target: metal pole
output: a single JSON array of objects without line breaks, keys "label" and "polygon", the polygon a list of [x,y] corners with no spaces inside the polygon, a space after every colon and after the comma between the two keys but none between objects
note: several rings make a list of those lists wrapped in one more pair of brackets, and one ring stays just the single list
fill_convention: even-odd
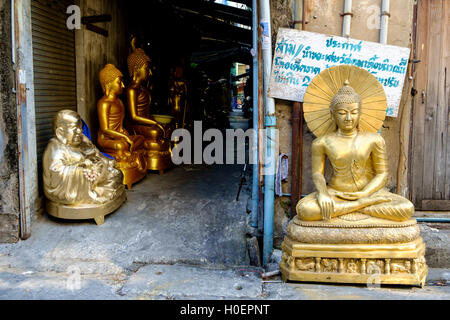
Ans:
[{"label": "metal pole", "polygon": [[387,44],[388,29],[390,13],[389,14],[390,8],[390,1],[388,0],[382,0],[381,17],[380,38],[380,43],[383,44]]},{"label": "metal pole", "polygon": [[252,193],[252,207],[251,212],[250,225],[255,228],[258,227],[258,214],[259,192],[259,171],[258,134],[259,128],[258,119],[258,83],[259,85],[258,76],[258,31],[257,8],[257,0],[252,0],[253,24],[253,77],[253,124],[254,136],[252,149],[253,155],[253,170]]},{"label": "metal pole", "polygon": [[450,218],[416,218],[417,222],[434,223],[450,223]]},{"label": "metal pole", "polygon": [[343,27],[342,36],[345,37],[349,38],[350,37],[351,29],[352,9],[352,0],[345,0],[344,5],[343,23]]},{"label": "metal pole", "polygon": [[263,260],[264,266],[268,263],[273,250],[273,234],[274,212],[275,185],[276,149],[276,126],[275,103],[274,99],[268,96],[269,83],[272,65],[272,48],[271,21],[270,0],[261,0],[261,24],[264,27],[262,49],[263,53],[264,87],[265,109],[265,127],[267,136],[266,141],[266,145],[265,168],[264,172],[265,176],[264,197],[264,229]]}]

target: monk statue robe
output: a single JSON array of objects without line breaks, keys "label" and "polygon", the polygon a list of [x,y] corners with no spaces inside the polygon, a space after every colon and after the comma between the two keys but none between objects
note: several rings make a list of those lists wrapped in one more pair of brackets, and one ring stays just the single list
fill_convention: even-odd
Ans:
[{"label": "monk statue robe", "polygon": [[146,87],[146,83],[151,74],[150,59],[142,49],[138,48],[128,56],[128,65],[130,76],[132,80],[126,90],[128,116],[126,122],[126,127],[131,133],[144,136],[145,138],[144,146],[147,152],[147,156],[148,170],[155,170],[161,173],[172,166],[170,134],[171,134],[170,125],[165,126],[152,119],[151,108],[151,97],[150,93]]},{"label": "monk statue robe", "polygon": [[44,195],[48,199],[47,206],[49,213],[57,217],[67,219],[95,219],[99,225],[104,222],[104,216],[118,208],[125,200],[125,191],[122,183],[123,177],[121,172],[115,168],[116,162],[105,157],[82,132],[82,122],[80,117],[76,112],[69,110],[63,110],[58,113],[54,121],[54,136],[50,141],[44,153],[43,160]]},{"label": "monk statue robe", "polygon": [[123,75],[113,64],[108,64],[100,72],[100,82],[105,95],[99,101],[97,107],[98,115],[100,126],[97,142],[102,151],[117,159],[118,167],[124,174],[124,183],[130,190],[134,184],[146,176],[147,166],[144,145],[145,140],[143,136],[135,135],[131,135],[123,126],[126,111],[123,102],[118,98],[123,92],[124,87],[123,80]]},{"label": "monk statue robe", "polygon": [[[425,246],[416,220],[412,218],[415,206],[407,199],[386,189],[389,176],[386,142],[379,133],[386,116],[387,100],[382,84],[369,72],[354,66],[337,66],[325,70],[312,81],[304,97],[304,116],[309,128],[318,137],[312,144],[312,180],[316,191],[299,201],[296,207],[297,216],[289,224],[287,236],[283,243],[283,256],[280,268],[284,280],[348,283],[368,283],[376,280],[380,284],[403,284],[423,286],[428,270],[424,259]],[[326,159],[330,164],[330,180],[326,179]],[[378,274],[375,280],[370,277],[374,273]]]}]

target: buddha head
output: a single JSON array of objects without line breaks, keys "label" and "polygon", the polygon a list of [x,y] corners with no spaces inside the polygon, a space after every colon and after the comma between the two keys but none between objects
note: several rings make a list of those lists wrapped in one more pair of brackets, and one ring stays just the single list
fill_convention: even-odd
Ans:
[{"label": "buddha head", "polygon": [[123,80],[123,75],[121,71],[117,69],[114,65],[108,64],[100,71],[99,78],[103,91],[107,95],[113,93],[119,96],[123,91],[124,87]]},{"label": "buddha head", "polygon": [[63,144],[72,146],[76,147],[80,146],[83,139],[83,134],[81,117],[74,111],[70,110],[61,110],[56,116],[54,120],[53,127],[56,138]]},{"label": "buddha head", "polygon": [[362,100],[361,98],[352,87],[349,86],[349,81],[347,80],[344,85],[333,98],[330,106],[330,110],[332,117],[335,121],[336,124],[339,129],[344,132],[350,132],[355,130],[358,128],[361,115],[362,104]]},{"label": "buddha head", "polygon": [[130,76],[134,82],[139,82],[148,80],[149,77],[152,76],[152,72],[150,66],[151,59],[147,56],[144,50],[140,48],[138,48],[128,56],[128,68]]}]

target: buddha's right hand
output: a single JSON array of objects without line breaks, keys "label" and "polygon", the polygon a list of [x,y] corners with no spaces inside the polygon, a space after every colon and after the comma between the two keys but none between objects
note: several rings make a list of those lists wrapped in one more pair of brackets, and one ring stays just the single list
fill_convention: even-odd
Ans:
[{"label": "buddha's right hand", "polygon": [[335,202],[333,198],[330,195],[322,193],[319,193],[317,201],[321,210],[321,213],[323,220],[327,221],[331,219],[335,209]]},{"label": "buddha's right hand", "polygon": [[90,160],[86,158],[82,160],[80,164],[81,167],[86,168],[91,168],[93,166],[93,162]]}]

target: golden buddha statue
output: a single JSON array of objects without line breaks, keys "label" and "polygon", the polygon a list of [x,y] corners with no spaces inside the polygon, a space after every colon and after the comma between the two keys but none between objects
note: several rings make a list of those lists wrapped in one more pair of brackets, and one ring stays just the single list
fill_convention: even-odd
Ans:
[{"label": "golden buddha statue", "polygon": [[116,159],[118,168],[122,171],[124,178],[123,182],[130,190],[133,184],[146,177],[147,165],[144,147],[144,137],[137,135],[130,135],[123,126],[125,115],[125,108],[122,102],[118,97],[124,90],[123,75],[113,64],[108,64],[100,72],[99,76],[104,95],[98,102],[97,108],[100,126],[97,142],[102,151],[110,155]]},{"label": "golden buddha statue", "polygon": [[75,220],[94,219],[99,225],[104,223],[104,216],[114,211],[121,206],[126,199],[126,194],[122,181],[123,177],[120,171],[114,168],[116,162],[103,156],[87,137],[83,135],[81,118],[76,112],[69,110],[63,110],[58,113],[54,120],[54,136],[50,141],[44,153],[43,160],[43,170],[44,192],[47,199],[47,210],[49,214],[58,218]]},{"label": "golden buddha statue", "polygon": [[[304,97],[304,115],[310,129],[318,138],[312,143],[312,174],[316,191],[301,200],[297,206],[297,217],[290,223],[287,236],[283,244],[283,260],[280,266],[284,280],[365,283],[371,279],[368,266],[383,266],[379,270],[379,283],[423,285],[427,272],[424,256],[425,247],[416,220],[412,218],[415,206],[404,197],[389,192],[386,188],[388,177],[387,153],[384,139],[377,132],[382,126],[386,114],[387,102],[383,87],[373,75],[362,69],[350,66],[338,66],[326,70],[313,80]],[[331,163],[332,175],[327,185],[325,175],[326,158]],[[308,271],[297,266],[312,266]],[[406,271],[398,275],[394,269]],[[336,266],[331,271],[329,266]]]},{"label": "golden buddha statue", "polygon": [[168,105],[170,109],[171,114],[175,120],[175,126],[178,130],[178,128],[184,128],[185,124],[185,119],[187,104],[186,96],[187,94],[187,88],[186,83],[179,74],[180,73],[174,70],[172,73],[172,77],[169,83],[169,94]]},{"label": "golden buddha statue", "polygon": [[142,49],[138,48],[128,56],[128,63],[129,73],[132,80],[126,91],[128,108],[128,117],[126,126],[129,131],[145,137],[144,146],[147,152],[147,165],[148,170],[153,170],[160,171],[160,173],[172,166],[171,154],[170,131],[170,125],[164,125],[159,123],[153,119],[150,111],[151,103],[151,96],[145,85],[148,77],[152,75],[150,67],[150,59]]}]

